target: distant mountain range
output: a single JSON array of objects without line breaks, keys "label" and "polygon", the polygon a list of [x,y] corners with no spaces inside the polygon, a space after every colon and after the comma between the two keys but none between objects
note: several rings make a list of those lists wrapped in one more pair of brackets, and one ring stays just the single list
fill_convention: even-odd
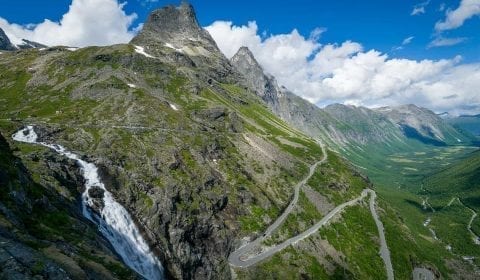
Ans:
[{"label": "distant mountain range", "polygon": [[[475,270],[458,255],[449,253],[443,244],[426,236],[421,221],[412,221],[410,213],[399,210],[402,202],[421,210],[412,192],[394,197],[386,196],[367,204],[364,188],[380,191],[365,175],[377,172],[398,191],[392,180],[403,176],[406,170],[420,170],[398,164],[415,162],[403,154],[423,155],[426,160],[447,165],[447,158],[477,140],[468,130],[425,109],[411,104],[373,109],[339,104],[319,108],[278,84],[275,77],[266,73],[248,48],[242,47],[230,60],[224,56],[208,32],[199,26],[193,6],[183,3],[180,7],[169,6],[152,12],[138,35],[128,44],[76,49],[46,46],[25,40],[23,46],[15,46],[0,29],[0,186],[0,277],[67,279],[141,279],[141,272],[115,253],[115,242],[110,244],[87,218],[80,200],[86,184],[100,185],[88,192],[95,207],[85,206],[95,221],[104,222],[105,196],[122,205],[147,245],[139,251],[146,251],[161,260],[167,279],[386,279],[386,261],[378,253],[383,243],[389,246],[396,279],[410,279],[416,267],[446,278],[455,278],[459,274],[474,275]],[[307,238],[290,244],[263,261],[244,269],[229,262],[229,255],[247,243],[255,245],[254,256],[306,231],[331,212],[338,215]],[[11,136],[27,125],[39,138],[24,144],[13,140]],[[385,225],[386,242],[380,243],[380,227],[370,214],[376,210]],[[91,182],[80,175],[87,171],[96,171],[98,181]],[[63,147],[72,152],[67,158],[61,155]],[[414,180],[412,189],[417,190],[421,184]],[[472,182],[476,175],[468,176],[465,182]],[[86,167],[78,164],[87,161],[93,164]],[[427,177],[428,165],[420,176]]]},{"label": "distant mountain range", "polygon": [[330,105],[322,109],[299,97],[287,89],[279,86],[275,78],[265,73],[248,48],[244,47],[230,60],[238,71],[244,75],[248,88],[254,89],[257,95],[262,98],[277,115],[294,126],[311,136],[320,139],[341,150],[353,145],[363,145],[375,143],[389,143],[400,148],[406,145],[408,139],[413,139],[425,144],[440,146],[470,143],[476,139],[467,132],[457,130],[440,117],[428,109],[418,107],[412,104],[394,107],[386,107],[375,109],[337,104]]}]

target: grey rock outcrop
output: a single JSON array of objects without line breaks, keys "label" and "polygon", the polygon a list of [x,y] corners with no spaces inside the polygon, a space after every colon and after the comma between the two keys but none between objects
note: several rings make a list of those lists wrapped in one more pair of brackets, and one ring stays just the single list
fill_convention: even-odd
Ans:
[{"label": "grey rock outcrop", "polygon": [[4,50],[9,51],[16,50],[16,47],[12,44],[10,40],[6,34],[3,29],[0,28],[0,50]]},{"label": "grey rock outcrop", "polygon": [[144,47],[147,52],[169,63],[174,63],[180,66],[191,67],[199,67],[205,70],[206,77],[202,77],[202,79],[209,79],[220,80],[232,75],[232,68],[228,60],[219,49],[215,42],[209,33],[199,25],[194,9],[190,4],[184,3],[178,7],[174,6],[169,6],[153,11],[149,16],[142,30],[136,37],[132,39],[131,44]]},{"label": "grey rock outcrop", "polygon": [[230,61],[235,68],[242,74],[248,87],[252,89],[265,101],[269,104],[278,104],[279,98],[279,94],[281,94],[281,90],[277,82],[273,76],[266,74],[251,52],[247,47],[241,47],[237,53],[232,57]]}]

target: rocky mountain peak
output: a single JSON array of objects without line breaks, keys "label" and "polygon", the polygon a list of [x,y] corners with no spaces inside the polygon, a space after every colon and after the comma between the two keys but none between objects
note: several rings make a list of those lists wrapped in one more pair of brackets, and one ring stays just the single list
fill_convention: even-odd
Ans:
[{"label": "rocky mountain peak", "polygon": [[265,73],[263,69],[260,65],[255,58],[253,54],[246,46],[240,48],[234,56],[230,60],[231,63],[238,72],[243,76],[247,86],[254,90],[254,91],[268,103],[277,103],[278,96],[281,91],[274,77]]},{"label": "rocky mountain peak", "polygon": [[187,54],[191,56],[194,55],[202,55],[207,56],[211,53],[221,53],[210,34],[199,25],[193,6],[184,2],[178,7],[170,5],[160,9],[154,10],[149,16],[142,30],[132,41],[133,44],[145,46],[159,46],[168,47]]},{"label": "rocky mountain peak", "polygon": [[253,54],[248,47],[244,46],[243,45],[231,59],[231,62],[235,65],[250,68],[249,70],[253,70],[253,68],[257,71],[262,71],[263,74],[263,70],[262,68],[255,58]]},{"label": "rocky mountain peak", "polygon": [[13,45],[8,37],[4,31],[0,27],[0,50],[5,50],[9,51],[12,50],[16,50],[15,46]]}]

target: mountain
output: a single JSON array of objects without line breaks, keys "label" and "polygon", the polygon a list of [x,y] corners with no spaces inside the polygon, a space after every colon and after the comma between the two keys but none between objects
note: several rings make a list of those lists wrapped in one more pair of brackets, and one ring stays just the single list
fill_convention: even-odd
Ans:
[{"label": "mountain", "polygon": [[231,62],[235,69],[243,75],[247,86],[255,90],[256,94],[261,97],[278,116],[292,125],[312,137],[320,139],[341,150],[353,146],[360,146],[375,143],[391,143],[391,146],[408,149],[408,139],[412,139],[428,145],[451,145],[459,143],[471,143],[474,139],[471,135],[457,130],[429,110],[412,105],[379,108],[374,110],[362,107],[349,106],[338,104],[330,105],[322,109],[299,97],[284,87],[280,87],[274,77],[265,73],[248,48],[243,47],[232,57]]},{"label": "mountain", "polygon": [[[17,242],[44,259],[44,264],[32,264],[30,270],[15,269],[23,277],[43,277],[51,262],[57,263],[70,278],[79,279],[118,278],[129,279],[141,276],[127,257],[121,265],[101,244],[107,244],[115,256],[125,256],[119,245],[127,242],[105,222],[116,217],[102,215],[114,206],[129,219],[120,220],[127,226],[136,228],[147,245],[143,250],[161,260],[167,279],[229,279],[236,276],[252,280],[264,274],[283,279],[303,275],[311,278],[326,277],[330,275],[383,278],[386,274],[383,261],[378,255],[378,231],[365,198],[352,206],[345,218],[352,226],[351,230],[315,232],[310,237],[262,262],[244,269],[231,265],[229,256],[248,241],[264,236],[269,244],[278,244],[307,230],[335,207],[366,194],[363,190],[371,186],[367,179],[356,171],[347,161],[332,151],[324,151],[317,141],[277,117],[218,49],[210,35],[199,26],[192,7],[185,3],[179,7],[170,6],[153,12],[139,34],[131,43],[104,47],[89,47],[72,51],[62,48],[20,50],[0,58],[0,132],[7,140],[9,153],[24,164],[23,174],[29,174],[37,192],[48,192],[55,209],[75,208],[34,223],[34,229],[25,232],[36,240],[48,240],[47,247],[18,238]],[[38,193],[32,191],[16,196],[15,180],[22,176],[1,176],[5,196],[35,201]],[[101,227],[105,237],[97,250],[88,245],[100,233],[77,229],[77,223],[86,224],[85,228]],[[7,212],[18,210],[5,199],[6,210],[0,213],[2,223],[14,223],[16,218]],[[277,107],[292,106],[289,100],[301,100],[281,89],[280,95],[286,94]],[[97,276],[83,269],[96,261],[105,274]],[[287,210],[284,222],[269,234],[264,231]],[[56,248],[64,246],[73,252],[73,262],[57,253]],[[0,157],[3,166],[17,166],[7,158]],[[287,256],[293,252],[299,256],[293,264]],[[29,141],[19,142],[11,137],[14,133]],[[359,252],[353,249],[357,244],[370,249]],[[311,246],[329,248],[327,253],[320,249],[312,251]],[[38,139],[30,141],[33,136],[23,132],[38,133]],[[393,217],[392,223],[397,227],[401,223]],[[75,230],[83,235],[66,235]],[[298,201],[295,207],[289,207],[290,201]],[[367,228],[357,221],[369,223]],[[63,200],[67,206],[56,203]],[[82,278],[81,270],[88,274]]]},{"label": "mountain", "polygon": [[8,51],[15,50],[16,48],[11,42],[10,40],[3,30],[3,29],[0,28],[0,50],[4,50]]},{"label": "mountain", "polygon": [[470,142],[473,140],[471,136],[458,131],[437,115],[428,109],[418,107],[412,104],[394,107],[385,107],[377,109],[377,111],[383,114],[400,126],[406,136],[412,138],[416,139],[427,144],[438,145],[454,144],[457,142]]},{"label": "mountain", "polygon": [[38,49],[47,48],[47,46],[43,44],[36,42],[24,39],[22,39],[22,41],[23,43],[17,46],[20,49]]},{"label": "mountain", "polygon": [[231,75],[232,70],[230,65],[225,57],[221,52],[213,39],[208,32],[199,26],[193,6],[184,1],[179,7],[169,6],[156,10],[150,14],[140,33],[132,39],[131,43],[145,50],[152,55],[168,63],[174,63],[180,66],[184,66],[186,71],[190,67],[203,68],[212,76],[206,77],[197,77],[197,79],[204,79],[210,83],[220,79],[224,79]]},{"label": "mountain", "polygon": [[446,122],[455,127],[464,131],[466,131],[476,136],[480,136],[480,115],[460,115],[462,116],[454,117],[450,118],[446,120]]},{"label": "mountain", "polygon": [[42,44],[24,39],[22,39],[22,44],[17,45],[13,44],[3,30],[3,29],[0,28],[0,50],[11,51],[12,51],[20,49],[37,49],[46,48],[47,46]]},{"label": "mountain", "polygon": [[[450,254],[443,244],[425,241],[405,215],[382,197],[375,198],[376,187],[345,158],[347,151],[368,146],[372,149],[382,147],[383,139],[411,148],[413,142],[428,145],[405,135],[399,124],[404,117],[394,118],[370,109],[338,105],[323,110],[278,85],[274,77],[265,73],[248,49],[242,48],[230,61],[222,54],[209,34],[199,26],[192,5],[184,4],[178,7],[170,6],[152,12],[142,30],[130,43],[103,47],[89,47],[71,51],[61,48],[19,50],[0,57],[0,131],[4,141],[0,143],[0,181],[3,192],[0,198],[0,236],[33,254],[25,265],[20,257],[11,265],[10,257],[0,259],[0,272],[19,278],[51,278],[49,271],[63,273],[57,278],[88,279],[135,279],[145,276],[135,263],[163,270],[154,259],[161,261],[166,279],[329,279],[385,279],[391,272],[399,279],[411,279],[413,269],[420,268],[448,278],[460,271],[473,275],[473,269],[461,262],[461,256]],[[142,245],[129,252],[125,243]],[[253,248],[244,255],[236,255],[246,248]],[[129,253],[138,259],[132,262]]]},{"label": "mountain", "polygon": [[[333,104],[322,109],[295,95],[283,87],[278,87],[274,78],[267,74],[261,72],[262,68],[247,49],[243,48],[231,60],[232,65],[244,76],[245,84],[255,91],[257,95],[263,99],[277,116],[315,139],[320,139],[339,152],[368,174],[378,191],[391,206],[397,217],[401,217],[403,229],[408,229],[408,233],[402,231],[397,228],[387,235],[391,244],[401,244],[402,248],[396,247],[393,251],[401,255],[405,244],[415,239],[415,243],[404,252],[409,255],[420,250],[418,254],[434,263],[436,267],[427,266],[433,278],[443,274],[453,278],[461,278],[474,273],[464,272],[475,268],[461,257],[460,253],[471,252],[476,258],[479,252],[459,250],[468,243],[463,237],[455,236],[454,255],[445,248],[452,248],[445,242],[452,241],[451,237],[438,241],[434,238],[430,238],[431,233],[428,227],[418,227],[428,219],[421,205],[415,201],[425,198],[418,190],[426,176],[457,160],[473,149],[474,137],[467,132],[455,128],[429,110],[412,105],[373,109],[337,104]],[[408,279],[413,277],[397,266],[395,270],[395,278]],[[440,220],[445,224],[455,223],[455,214],[449,219]],[[446,263],[435,256],[441,256],[452,259]],[[439,236],[448,236],[448,232],[438,230]],[[448,272],[442,269],[446,265],[454,270]],[[388,223],[390,217],[386,214],[383,221]],[[408,238],[399,237],[405,233]],[[424,255],[425,250],[429,251],[428,256]],[[384,207],[388,213],[389,206]],[[465,226],[461,232],[465,234]]]}]

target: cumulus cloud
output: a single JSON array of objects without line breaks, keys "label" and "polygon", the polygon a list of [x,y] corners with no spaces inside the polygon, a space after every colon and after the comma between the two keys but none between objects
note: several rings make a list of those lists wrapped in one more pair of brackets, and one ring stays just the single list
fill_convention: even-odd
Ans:
[{"label": "cumulus cloud", "polygon": [[458,8],[454,10],[447,10],[445,20],[437,22],[435,26],[435,30],[439,32],[458,28],[463,25],[464,22],[472,17],[480,14],[480,0],[461,0],[460,4]]},{"label": "cumulus cloud", "polygon": [[425,8],[430,4],[430,0],[427,0],[427,1],[420,3],[414,6],[413,9],[411,13],[412,16],[418,15],[425,14]]},{"label": "cumulus cloud", "polygon": [[[210,32],[222,51],[229,57],[233,56],[241,46],[249,47],[265,70],[277,77],[278,82],[311,102],[320,105],[324,105],[335,102],[367,106],[394,105],[412,103],[439,111],[449,111],[453,113],[478,113],[480,109],[480,95],[476,91],[480,86],[480,64],[461,64],[461,57],[439,60],[414,60],[394,58],[375,50],[364,50],[363,46],[357,42],[347,41],[340,44],[321,44],[317,36],[304,37],[295,30],[289,33],[262,37],[255,22],[251,22],[243,26],[235,26],[230,22],[218,21],[205,28]],[[414,39],[406,38],[403,43],[408,44]]]},{"label": "cumulus cloud", "polygon": [[439,36],[432,41],[431,41],[427,47],[427,48],[438,47],[451,46],[459,44],[464,42],[468,39],[464,37],[452,38],[447,38]]},{"label": "cumulus cloud", "polygon": [[68,11],[59,22],[54,22],[47,19],[38,24],[19,25],[0,18],[0,26],[14,43],[20,44],[22,39],[26,39],[48,45],[64,45],[81,47],[95,45],[108,45],[127,42],[134,36],[134,32],[129,29],[137,16],[136,14],[127,15],[123,9],[125,4],[121,4],[116,0],[73,0]]}]

